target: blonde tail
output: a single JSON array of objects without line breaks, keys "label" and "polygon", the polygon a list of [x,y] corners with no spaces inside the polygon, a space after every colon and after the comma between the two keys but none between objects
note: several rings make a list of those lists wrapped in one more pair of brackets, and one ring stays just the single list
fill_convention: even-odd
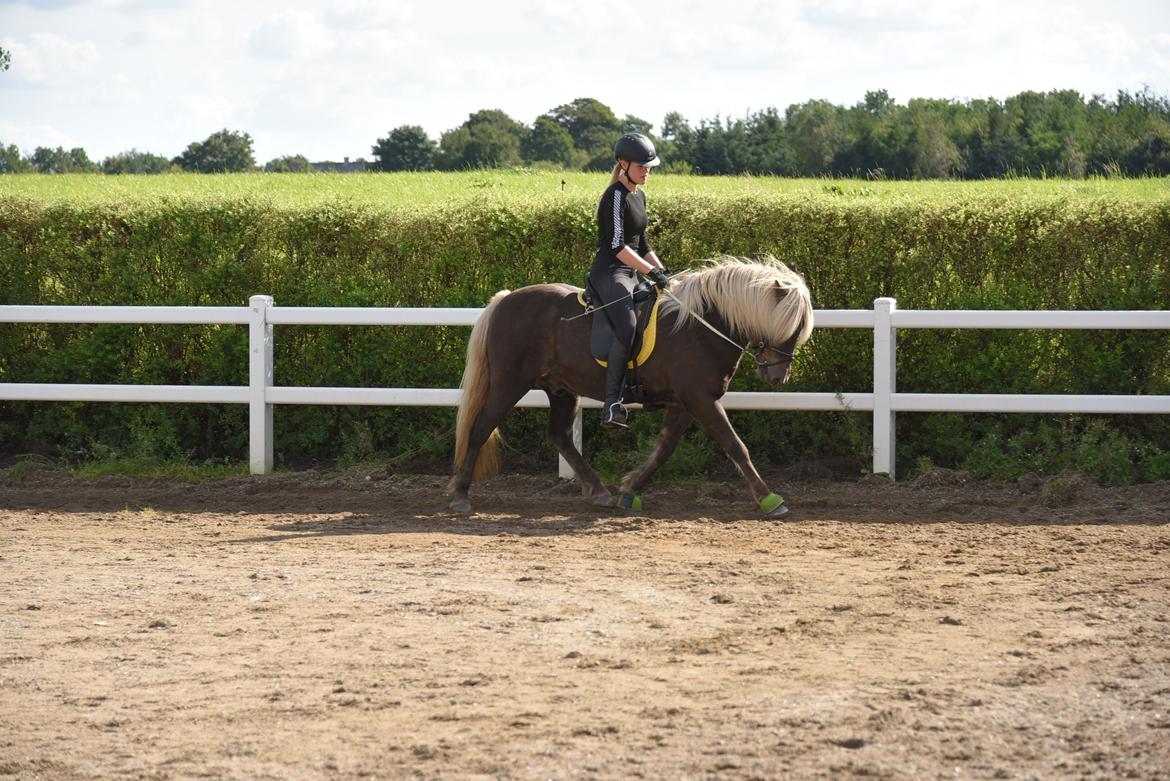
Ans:
[{"label": "blonde tail", "polygon": [[[487,351],[487,338],[492,314],[496,305],[509,291],[503,290],[495,294],[488,305],[476,321],[471,334],[467,350],[466,364],[461,383],[462,395],[457,415],[455,453],[455,472],[460,469],[468,454],[470,432],[484,405],[490,388],[490,370]],[[477,480],[498,474],[500,470],[500,461],[497,444],[500,436],[497,428],[491,434],[480,449],[473,476]]]}]

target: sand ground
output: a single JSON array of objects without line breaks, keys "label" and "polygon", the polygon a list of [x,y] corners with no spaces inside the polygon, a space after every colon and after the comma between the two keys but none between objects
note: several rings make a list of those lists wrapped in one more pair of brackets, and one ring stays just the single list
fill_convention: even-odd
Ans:
[{"label": "sand ground", "polygon": [[645,514],[627,516],[592,508],[567,484],[551,478],[512,475],[476,486],[477,514],[460,518],[447,513],[441,476],[311,472],[186,484],[112,478],[81,480],[50,472],[0,479],[0,779],[424,779],[1170,778],[1170,483],[1105,490],[1075,476],[999,486],[940,471],[908,483],[835,480],[797,472],[772,476],[793,509],[783,522],[759,520],[739,484],[659,488],[647,493]]}]

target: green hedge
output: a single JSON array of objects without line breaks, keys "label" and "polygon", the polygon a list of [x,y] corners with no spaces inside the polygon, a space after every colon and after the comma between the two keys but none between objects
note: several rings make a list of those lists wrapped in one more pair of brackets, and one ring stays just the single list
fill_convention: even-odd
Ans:
[{"label": "green hedge", "polygon": [[[495,290],[552,280],[579,283],[594,253],[594,193],[495,192],[477,198],[388,205],[334,198],[291,204],[253,194],[74,202],[0,193],[0,301],[30,304],[244,305],[251,294],[266,293],[287,306],[482,306]],[[894,295],[902,309],[1164,309],[1170,301],[1170,197],[962,186],[874,192],[869,186],[821,183],[797,192],[651,192],[652,237],[660,255],[673,267],[717,254],[772,254],[806,274],[817,308],[869,308],[877,296]],[[1170,334],[1164,332],[900,331],[899,390],[913,392],[1170,394]],[[1170,477],[1170,420],[1163,416],[906,415],[898,416],[898,470],[904,475],[925,464],[967,468],[998,479],[1077,465],[1112,483]],[[246,384],[247,351],[245,326],[0,325],[0,382]],[[246,458],[246,410],[230,405],[169,405],[0,403],[0,456],[38,452],[82,458],[109,452],[200,460]],[[276,383],[283,385],[455,387],[459,380],[468,328],[279,327],[276,338]],[[438,469],[450,456],[453,409],[277,407],[275,451],[285,464],[384,457]],[[737,413],[734,420],[759,465],[829,457],[868,465],[869,417],[866,413]],[[863,392],[871,388],[872,346],[869,331],[823,329],[801,353],[788,390]],[[627,467],[652,444],[658,416],[646,414],[629,433],[602,433],[587,415],[587,451],[611,475]],[[548,461],[553,454],[543,440],[544,411],[519,411],[505,426],[513,466]],[[724,464],[707,436],[691,433],[670,470],[680,477]],[[741,370],[736,389],[762,389],[750,372]]]}]

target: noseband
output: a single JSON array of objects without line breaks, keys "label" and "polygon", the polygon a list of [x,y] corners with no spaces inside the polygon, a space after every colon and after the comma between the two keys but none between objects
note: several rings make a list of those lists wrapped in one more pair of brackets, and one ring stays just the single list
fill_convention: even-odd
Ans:
[{"label": "noseband", "polygon": [[[768,344],[764,340],[760,340],[755,346],[748,345],[743,348],[743,351],[750,355],[755,361],[759,370],[764,371],[774,365],[778,365],[785,362],[790,363],[794,360],[794,353]],[[769,361],[762,360],[761,356],[765,350],[769,350],[781,356],[783,360]]]}]

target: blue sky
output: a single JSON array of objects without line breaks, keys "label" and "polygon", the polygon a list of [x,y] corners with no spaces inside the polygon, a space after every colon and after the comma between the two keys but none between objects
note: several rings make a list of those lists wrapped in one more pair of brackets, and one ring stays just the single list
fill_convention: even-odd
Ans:
[{"label": "blue sky", "polygon": [[84,146],[94,160],[132,148],[172,156],[223,127],[252,134],[259,163],[285,154],[304,154],[314,160],[369,157],[372,144],[396,125],[419,124],[435,138],[481,108],[500,108],[524,123],[577,97],[597,97],[621,115],[634,114],[659,125],[667,111],[678,111],[693,122],[816,99],[852,106],[869,90],[886,88],[895,99],[1005,97],[1026,90],[1075,89],[1086,95],[1149,88],[1170,96],[1170,1],[1142,0],[1040,2],[1036,0],[872,0],[725,0],[721,2],[498,0],[494,2],[371,0],[304,2],[296,0],[0,0],[0,45],[12,53],[12,68],[0,74],[0,141],[30,152],[36,146]]}]

